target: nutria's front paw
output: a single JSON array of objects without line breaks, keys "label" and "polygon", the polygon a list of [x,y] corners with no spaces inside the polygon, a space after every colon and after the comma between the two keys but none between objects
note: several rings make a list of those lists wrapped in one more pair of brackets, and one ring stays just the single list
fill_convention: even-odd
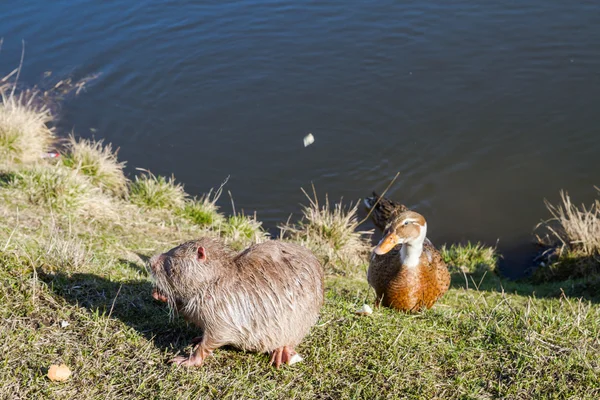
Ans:
[{"label": "nutria's front paw", "polygon": [[203,364],[203,359],[199,357],[193,355],[189,357],[182,356],[178,356],[170,360],[169,361],[170,364],[181,365],[181,366],[190,367],[199,367]]},{"label": "nutria's front paw", "polygon": [[159,292],[157,288],[153,288],[152,293],[152,297],[156,300],[163,302],[168,302],[168,298],[163,294]]},{"label": "nutria's front paw", "polygon": [[278,368],[283,364],[292,365],[303,360],[303,358],[298,354],[297,354],[292,346],[284,346],[274,350],[271,354],[270,364]]}]

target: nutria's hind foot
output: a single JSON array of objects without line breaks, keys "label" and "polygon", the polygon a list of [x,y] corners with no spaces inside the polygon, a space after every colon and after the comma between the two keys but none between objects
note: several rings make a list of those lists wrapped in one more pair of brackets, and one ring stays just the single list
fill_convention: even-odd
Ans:
[{"label": "nutria's hind foot", "polygon": [[197,343],[194,347],[192,354],[188,357],[182,356],[178,356],[170,360],[169,359],[169,363],[182,366],[189,367],[199,367],[202,365],[205,358],[212,354],[212,349],[207,348],[204,343]]},{"label": "nutria's hind foot", "polygon": [[182,356],[178,356],[170,360],[169,361],[170,364],[181,365],[181,366],[190,367],[199,367],[203,364],[203,359],[192,354],[190,357]]},{"label": "nutria's hind foot", "polygon": [[272,351],[271,355],[270,364],[278,368],[284,363],[288,365],[291,365],[296,363],[302,361],[302,357],[294,350],[293,346],[283,346]]}]

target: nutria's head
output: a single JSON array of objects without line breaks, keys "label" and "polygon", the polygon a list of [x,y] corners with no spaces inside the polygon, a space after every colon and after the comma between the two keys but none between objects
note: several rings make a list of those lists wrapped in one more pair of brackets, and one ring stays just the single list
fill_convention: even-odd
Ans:
[{"label": "nutria's head", "polygon": [[219,241],[207,238],[186,242],[162,254],[153,256],[150,260],[150,270],[155,281],[156,289],[152,294],[157,300],[166,301],[172,306],[183,303],[184,304],[191,298],[199,294],[205,288],[207,284],[221,276],[225,270],[231,263],[231,256],[228,250]]},{"label": "nutria's head", "polygon": [[396,245],[404,243],[411,244],[417,244],[422,243],[425,238],[427,230],[427,225],[424,217],[420,214],[413,211],[405,211],[394,217],[387,226],[383,238],[375,248],[373,253],[380,255],[385,254],[394,248]]}]

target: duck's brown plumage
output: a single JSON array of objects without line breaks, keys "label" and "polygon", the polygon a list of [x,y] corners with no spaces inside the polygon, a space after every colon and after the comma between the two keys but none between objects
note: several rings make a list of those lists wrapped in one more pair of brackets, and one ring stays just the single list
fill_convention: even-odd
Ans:
[{"label": "duck's brown plumage", "polygon": [[[374,206],[378,220],[375,225],[382,224],[387,217],[384,231],[384,237],[376,249],[381,253],[386,252],[380,255],[373,252],[367,275],[368,282],[375,290],[378,301],[381,305],[408,312],[412,312],[431,307],[449,289],[450,277],[447,267],[440,254],[430,241],[424,237],[418,239],[422,229],[426,231],[425,219],[419,214],[406,209],[404,205],[382,198],[379,202],[383,207]],[[402,246],[411,246],[415,249],[422,245],[422,252],[415,266],[404,265],[400,255]],[[395,240],[408,240],[411,244],[395,244]],[[408,219],[408,225],[401,225]]]},{"label": "duck's brown plumage", "polygon": [[371,197],[367,197],[364,201],[365,207],[371,212],[370,217],[377,228],[383,232],[391,218],[401,213],[410,210],[402,204],[378,195],[374,190]]},{"label": "duck's brown plumage", "polygon": [[418,267],[414,269],[407,268],[402,266],[399,253],[402,245],[398,245],[391,251],[382,255],[373,254],[368,271],[368,282],[375,290],[377,298],[381,305],[409,312],[413,312],[425,308],[431,308],[440,297],[449,289],[450,277],[447,268],[439,253],[430,242],[426,241],[423,246],[423,250]]}]

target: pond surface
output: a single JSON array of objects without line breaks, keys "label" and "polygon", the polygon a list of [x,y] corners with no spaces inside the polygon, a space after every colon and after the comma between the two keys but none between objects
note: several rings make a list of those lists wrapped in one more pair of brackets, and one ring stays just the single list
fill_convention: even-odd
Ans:
[{"label": "pond surface", "polygon": [[[300,189],[314,183],[319,194],[355,202],[375,189],[382,191],[398,170],[402,174],[387,195],[420,211],[428,219],[429,235],[434,242],[481,241],[500,247],[507,275],[518,276],[536,251],[531,244],[533,227],[548,215],[542,200],[557,201],[560,188],[568,190],[577,203],[594,199],[600,160],[600,5],[597,1],[524,0],[499,2],[477,1],[237,1],[103,1],[81,0],[59,1],[25,0],[0,4],[0,36],[5,37],[0,58],[0,76],[11,71],[20,62],[21,40],[25,40],[25,60],[20,82],[38,84],[47,70],[53,79],[101,74],[86,90],[62,105],[60,128],[85,137],[104,138],[120,148],[120,158],[127,161],[130,174],[137,166],[158,174],[175,175],[191,194],[202,194],[227,178],[237,208],[256,213],[272,231],[305,201]],[[315,143],[304,148],[302,138],[310,132],[315,136]],[[219,201],[225,211],[232,209],[227,194]]]}]

